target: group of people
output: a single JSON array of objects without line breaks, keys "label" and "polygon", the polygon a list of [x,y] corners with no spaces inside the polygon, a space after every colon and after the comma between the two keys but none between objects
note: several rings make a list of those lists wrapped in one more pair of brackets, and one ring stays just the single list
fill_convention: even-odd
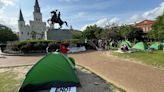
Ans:
[{"label": "group of people", "polygon": [[[70,49],[66,47],[65,44],[60,44],[56,49],[55,51],[62,53],[65,55],[67,55],[67,54],[69,50]],[[46,49],[46,52],[47,54],[52,51],[48,50],[50,49],[50,45],[49,43]]]},{"label": "group of people", "polygon": [[117,44],[118,42],[112,40],[104,39],[97,39],[99,40],[95,39],[91,39],[93,40],[85,40],[85,43],[90,42],[92,42],[96,48],[100,48],[104,50],[108,50],[112,48],[117,47]]},{"label": "group of people", "polygon": [[125,52],[129,51],[129,49],[127,45],[122,45],[120,49],[121,49],[121,51]]},{"label": "group of people", "polygon": [[99,48],[108,49],[107,46],[108,46],[108,42],[109,41],[100,39],[99,38],[98,43]]},{"label": "group of people", "polygon": [[100,39],[99,38],[98,43],[99,48],[104,48],[102,49],[109,50],[111,46],[113,48],[116,47],[117,47],[117,43],[115,41],[109,40],[103,39],[105,40]]}]

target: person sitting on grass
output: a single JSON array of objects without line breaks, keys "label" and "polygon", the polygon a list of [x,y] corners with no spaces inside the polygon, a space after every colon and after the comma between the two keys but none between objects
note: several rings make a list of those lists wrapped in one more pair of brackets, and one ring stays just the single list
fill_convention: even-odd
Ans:
[{"label": "person sitting on grass", "polygon": [[129,51],[128,46],[126,45],[124,46],[125,52]]}]

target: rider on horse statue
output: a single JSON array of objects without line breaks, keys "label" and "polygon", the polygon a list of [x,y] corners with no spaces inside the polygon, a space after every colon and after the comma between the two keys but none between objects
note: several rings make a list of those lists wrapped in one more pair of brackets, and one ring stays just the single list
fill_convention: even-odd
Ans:
[{"label": "rider on horse statue", "polygon": [[66,21],[62,21],[60,17],[61,13],[60,15],[60,10],[58,14],[57,13],[58,10],[56,10],[51,12],[51,17],[53,18],[48,19],[48,23],[51,24],[53,24],[58,23],[60,26],[59,30],[61,27],[62,29],[62,25],[65,23],[68,28],[68,25]]}]

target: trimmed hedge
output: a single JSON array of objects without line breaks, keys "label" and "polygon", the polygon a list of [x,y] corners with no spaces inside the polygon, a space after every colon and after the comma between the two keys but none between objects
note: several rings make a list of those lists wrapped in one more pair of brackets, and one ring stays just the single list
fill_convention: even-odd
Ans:
[{"label": "trimmed hedge", "polygon": [[13,49],[16,48],[17,48],[24,53],[36,53],[34,52],[39,53],[37,52],[41,53],[45,53],[46,51],[46,47],[47,49],[48,44],[50,44],[49,49],[49,51],[57,51],[55,50],[60,49],[58,48],[60,43],[64,43],[68,48],[69,44],[78,44],[80,41],[77,39],[73,39],[71,40],[58,41],[52,40],[28,40],[20,42],[16,42],[16,46],[14,45]]},{"label": "trimmed hedge", "polygon": [[60,40],[62,41],[58,40],[60,41],[52,40],[28,40],[20,42],[15,43],[18,45],[23,45],[29,43],[39,43],[37,42],[42,43],[75,43],[75,44],[80,42],[80,40],[76,39],[72,39],[70,40]]}]

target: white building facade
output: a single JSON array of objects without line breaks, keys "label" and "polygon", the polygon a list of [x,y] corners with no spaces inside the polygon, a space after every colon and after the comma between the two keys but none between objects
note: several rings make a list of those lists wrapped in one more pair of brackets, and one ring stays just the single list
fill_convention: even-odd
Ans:
[{"label": "white building facade", "polygon": [[38,0],[35,0],[34,10],[33,14],[34,20],[30,21],[28,26],[27,24],[26,26],[26,23],[25,23],[21,9],[20,10],[19,18],[18,22],[19,38],[20,41],[31,40],[45,40],[46,23],[47,22],[43,22],[42,19],[42,14],[40,10],[40,6],[39,5]]}]

